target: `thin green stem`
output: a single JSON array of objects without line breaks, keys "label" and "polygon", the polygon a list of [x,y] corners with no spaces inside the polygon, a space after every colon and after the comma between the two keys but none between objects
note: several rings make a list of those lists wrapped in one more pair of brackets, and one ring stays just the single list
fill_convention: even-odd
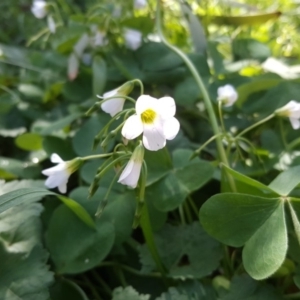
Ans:
[{"label": "thin green stem", "polygon": [[193,221],[192,215],[187,201],[186,200],[183,204],[183,207],[184,209],[189,223],[192,223]]},{"label": "thin green stem", "polygon": [[182,226],[183,225],[187,224],[186,223],[186,222],[183,209],[183,205],[180,205],[179,208],[179,213]]},{"label": "thin green stem", "polygon": [[187,198],[190,205],[192,209],[195,214],[195,215],[198,219],[199,215],[199,210],[196,206],[193,200],[190,195],[187,197]]},{"label": "thin green stem", "polygon": [[225,134],[226,132],[223,116],[222,109],[222,101],[218,101],[218,107],[219,117],[222,129]]},{"label": "thin green stem", "polygon": [[292,142],[287,145],[287,149],[290,151],[291,150],[297,146],[298,146],[299,143],[300,145],[300,138],[298,138],[292,141]]},{"label": "thin green stem", "polygon": [[145,201],[143,208],[140,223],[146,243],[154,261],[155,262],[158,269],[161,273],[164,279],[165,277],[166,279],[166,269],[163,264],[161,260],[155,243],[149,215],[147,203]]},{"label": "thin green stem", "polygon": [[228,163],[224,148],[223,147],[222,141],[220,137],[220,132],[219,127],[215,113],[210,99],[207,91],[201,77],[193,64],[187,56],[180,50],[176,47],[170,44],[166,39],[162,31],[161,16],[160,4],[161,0],[157,0],[156,23],[157,30],[160,37],[163,43],[173,51],[180,56],[192,74],[199,88],[202,93],[204,102],[207,110],[212,128],[215,136],[217,136],[216,140],[220,161],[227,165]]},{"label": "thin green stem", "polygon": [[[217,139],[218,136],[216,135],[213,136],[203,144],[202,144],[201,148],[200,146],[197,150],[196,149],[190,158],[190,160],[192,159],[201,153],[202,150],[213,141],[216,139]],[[220,133],[219,136],[222,136],[224,135]]]},{"label": "thin green stem", "polygon": [[123,95],[114,96],[110,97],[104,99],[103,99],[103,98],[102,96],[98,95],[97,94],[97,98],[102,99],[101,101],[100,101],[96,103],[100,105],[104,102],[112,99],[121,98],[125,98],[123,99],[128,100],[135,104],[136,102],[136,100],[131,97]]},{"label": "thin green stem", "polygon": [[274,117],[275,115],[274,113],[265,118],[261,120],[250,126],[237,135],[236,138],[243,136],[244,134],[250,131],[256,127],[268,121]]},{"label": "thin green stem", "polygon": [[[112,156],[115,153],[107,153],[105,154],[100,154],[92,155],[84,157],[82,157],[80,158],[84,161],[95,159],[104,158]],[[123,154],[126,152],[117,152],[117,154]]]},{"label": "thin green stem", "polygon": [[142,81],[138,79],[135,79],[130,82],[138,83],[140,87],[140,92],[142,96],[144,93],[144,87]]}]

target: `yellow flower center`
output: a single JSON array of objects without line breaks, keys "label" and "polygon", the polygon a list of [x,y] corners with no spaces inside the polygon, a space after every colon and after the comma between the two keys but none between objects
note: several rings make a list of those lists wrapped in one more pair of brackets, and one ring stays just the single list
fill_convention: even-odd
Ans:
[{"label": "yellow flower center", "polygon": [[156,117],[156,112],[151,109],[148,109],[144,111],[141,115],[142,122],[146,124],[150,124],[154,122],[154,120]]}]

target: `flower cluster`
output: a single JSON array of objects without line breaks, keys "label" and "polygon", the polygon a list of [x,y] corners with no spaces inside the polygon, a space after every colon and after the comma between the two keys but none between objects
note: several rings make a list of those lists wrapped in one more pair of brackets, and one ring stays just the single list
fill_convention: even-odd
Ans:
[{"label": "flower cluster", "polygon": [[[168,96],[157,99],[148,95],[142,95],[135,101],[135,108],[130,110],[124,110],[125,114],[135,111],[122,124],[121,133],[125,141],[133,140],[141,136],[138,146],[136,146],[127,164],[120,175],[118,182],[135,189],[139,180],[142,167],[144,160],[144,148],[151,151],[156,151],[165,147],[167,140],[171,140],[175,138],[179,131],[180,127],[178,120],[174,117],[176,112],[176,105],[174,99]],[[45,183],[48,188],[53,188],[57,187],[61,193],[66,193],[66,186],[69,177],[72,172],[76,171],[80,164],[85,159],[77,158],[70,161],[64,161],[56,154],[51,155],[51,161],[59,165],[42,171],[44,175],[49,176]],[[134,86],[134,81],[130,81],[118,88],[104,94],[100,103],[103,111],[111,115],[112,121],[118,118],[123,112],[124,103],[127,98],[133,99],[127,96],[132,90]],[[98,183],[102,175],[106,172],[106,168],[100,168],[98,174],[95,178],[92,190],[97,189]],[[93,107],[89,112],[94,112]],[[112,137],[108,133],[107,138]],[[105,129],[109,127],[110,121]],[[122,157],[128,156],[128,153]]]}]

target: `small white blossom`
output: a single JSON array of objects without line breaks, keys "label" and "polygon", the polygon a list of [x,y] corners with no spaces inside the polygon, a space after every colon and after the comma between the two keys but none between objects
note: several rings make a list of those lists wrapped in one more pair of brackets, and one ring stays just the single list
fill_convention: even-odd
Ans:
[{"label": "small white blossom", "polygon": [[47,5],[46,1],[40,0],[34,0],[34,1],[31,7],[31,11],[35,17],[40,19],[44,18],[47,14]]},{"label": "small white blossom", "polygon": [[125,43],[126,47],[132,50],[136,50],[141,46],[142,40],[142,34],[140,31],[132,29],[126,28],[124,34]]},{"label": "small white blossom", "polygon": [[56,25],[54,20],[52,16],[50,14],[47,19],[48,27],[50,31],[50,32],[54,34],[56,31]]},{"label": "small white blossom", "polygon": [[281,108],[275,111],[275,113],[279,116],[288,117],[290,121],[293,128],[294,129],[299,129],[300,127],[300,103],[294,100],[291,100],[291,101]]},{"label": "small white blossom", "polygon": [[109,98],[111,98],[101,104],[101,107],[104,112],[108,113],[113,117],[122,110],[125,102],[125,100],[123,96],[127,96],[132,90],[134,85],[132,82],[128,82],[126,83],[120,87],[111,91],[104,93],[103,98],[105,100]]},{"label": "small white blossom", "polygon": [[144,156],[144,148],[141,144],[135,148],[135,149],[130,159],[119,178],[118,182],[122,184],[126,185],[132,188],[136,188],[139,179],[142,165]]},{"label": "small white blossom", "polygon": [[225,107],[227,107],[231,106],[236,102],[238,98],[238,94],[234,87],[231,85],[227,84],[227,85],[220,87],[217,89],[218,96],[217,100],[223,102]]},{"label": "small white blossom", "polygon": [[126,121],[122,129],[122,134],[126,139],[131,140],[143,133],[143,143],[146,149],[153,151],[156,151],[163,148],[166,144],[166,140],[170,140],[174,139],[178,132],[180,127],[178,120],[174,116],[176,111],[176,107],[174,99],[170,97],[165,97],[157,99],[147,95],[141,95],[136,102],[136,114],[129,117]]},{"label": "small white blossom", "polygon": [[142,9],[146,7],[147,5],[147,1],[145,0],[134,0],[134,5],[135,9]]},{"label": "small white blossom", "polygon": [[81,162],[81,160],[79,159],[75,159],[71,161],[63,161],[58,154],[54,153],[55,154],[52,154],[50,159],[52,163],[57,163],[57,165],[51,168],[46,169],[42,171],[42,174],[48,176],[47,180],[45,182],[46,187],[50,189],[57,187],[58,187],[58,190],[62,193],[66,193],[67,189],[67,184],[69,177],[73,172],[77,170]]},{"label": "small white blossom", "polygon": [[68,59],[68,77],[70,81],[74,80],[77,77],[79,68],[79,61],[77,57],[74,53],[71,53],[71,54]]}]

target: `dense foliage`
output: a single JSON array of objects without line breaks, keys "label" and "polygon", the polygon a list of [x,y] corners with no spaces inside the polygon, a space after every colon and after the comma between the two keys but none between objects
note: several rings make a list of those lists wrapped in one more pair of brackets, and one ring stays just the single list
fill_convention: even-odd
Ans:
[{"label": "dense foliage", "polygon": [[[0,203],[0,299],[11,300],[80,300],[90,299],[137,300],[181,300],[300,299],[300,171],[299,132],[300,122],[299,7],[298,1],[220,1],[216,0],[164,1],[58,0],[45,2],[41,0],[3,0],[0,4]],[[157,98],[159,103],[143,110],[137,106],[146,95]],[[156,118],[161,118],[162,138],[158,141],[152,134]],[[137,134],[139,123],[129,126],[128,120],[136,114],[144,128]],[[117,95],[118,102],[110,102]],[[166,110],[162,100],[170,106]]]}]

